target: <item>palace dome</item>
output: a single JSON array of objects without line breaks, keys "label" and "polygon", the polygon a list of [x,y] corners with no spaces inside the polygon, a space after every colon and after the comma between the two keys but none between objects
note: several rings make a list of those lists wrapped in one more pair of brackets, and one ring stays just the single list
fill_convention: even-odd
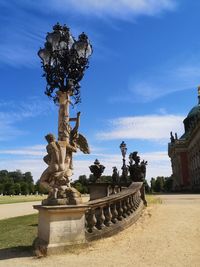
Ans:
[{"label": "palace dome", "polygon": [[184,119],[185,133],[184,135],[188,133],[192,128],[194,128],[197,122],[198,120],[199,122],[200,116],[200,87],[198,87],[198,104],[193,107],[190,111],[185,119]]},{"label": "palace dome", "polygon": [[200,104],[199,104],[195,106],[194,106],[190,111],[187,116],[187,118],[197,116],[199,113],[200,115]]}]

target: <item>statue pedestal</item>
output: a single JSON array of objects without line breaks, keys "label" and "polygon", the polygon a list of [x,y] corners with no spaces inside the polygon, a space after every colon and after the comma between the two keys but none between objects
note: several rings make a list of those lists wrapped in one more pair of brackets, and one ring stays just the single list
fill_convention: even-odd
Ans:
[{"label": "statue pedestal", "polygon": [[57,253],[61,252],[66,250],[69,245],[81,244],[86,242],[85,235],[85,212],[89,207],[85,205],[82,204],[78,205],[71,205],[49,206],[38,205],[32,206],[39,211],[38,236],[35,242],[35,249],[36,255],[41,256]]},{"label": "statue pedestal", "polygon": [[107,183],[93,183],[95,184],[90,184],[88,185],[90,197],[90,200],[93,200],[109,196],[112,192],[112,185]]}]

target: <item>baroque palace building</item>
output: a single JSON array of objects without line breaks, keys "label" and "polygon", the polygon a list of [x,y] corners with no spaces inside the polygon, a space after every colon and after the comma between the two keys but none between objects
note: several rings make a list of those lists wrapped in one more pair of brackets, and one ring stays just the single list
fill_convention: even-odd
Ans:
[{"label": "baroque palace building", "polygon": [[168,145],[168,154],[171,159],[172,170],[173,184],[173,190],[182,191],[200,191],[200,86],[198,89],[198,104],[192,108],[183,122],[185,131],[183,135],[178,139],[176,132],[174,137],[171,131],[171,137],[171,141]]}]

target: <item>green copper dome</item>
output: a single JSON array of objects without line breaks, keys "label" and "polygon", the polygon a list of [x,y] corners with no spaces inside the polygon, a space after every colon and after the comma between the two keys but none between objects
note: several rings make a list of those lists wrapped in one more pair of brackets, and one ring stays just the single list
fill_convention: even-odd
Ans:
[{"label": "green copper dome", "polygon": [[199,122],[200,116],[200,87],[198,87],[198,104],[193,107],[190,111],[187,116],[184,120],[185,132],[183,136],[182,136],[183,138],[187,137],[187,136],[191,130],[192,129],[194,128],[197,122],[198,120]]},{"label": "green copper dome", "polygon": [[190,111],[187,116],[188,117],[192,117],[197,115],[200,114],[200,104],[199,104],[195,106],[190,110]]}]

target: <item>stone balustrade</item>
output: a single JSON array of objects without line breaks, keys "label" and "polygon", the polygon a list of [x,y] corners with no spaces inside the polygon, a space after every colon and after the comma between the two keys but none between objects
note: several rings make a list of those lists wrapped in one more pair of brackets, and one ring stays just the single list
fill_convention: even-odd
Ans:
[{"label": "stone balustrade", "polygon": [[127,227],[136,221],[140,214],[143,208],[143,202],[141,198],[140,190],[143,184],[139,182],[135,183],[129,188],[124,189],[120,192],[110,195],[106,197],[90,201],[87,203],[88,209],[85,214],[86,228],[86,237],[87,241],[89,241],[100,238],[105,236],[109,236]]},{"label": "stone balustrade", "polygon": [[34,247],[36,255],[46,255],[63,252],[70,246],[73,245],[85,244],[93,240],[112,235],[120,231],[134,223],[140,215],[144,206],[141,193],[143,187],[143,183],[137,182],[138,183],[133,183],[127,188],[123,188],[119,193],[118,189],[114,190],[108,186],[109,190],[107,192],[103,186],[102,190],[104,195],[106,192],[106,197],[95,199],[83,204],[73,205],[54,205],[50,206],[40,205],[36,205],[33,207],[39,211],[38,236],[34,243]]}]

